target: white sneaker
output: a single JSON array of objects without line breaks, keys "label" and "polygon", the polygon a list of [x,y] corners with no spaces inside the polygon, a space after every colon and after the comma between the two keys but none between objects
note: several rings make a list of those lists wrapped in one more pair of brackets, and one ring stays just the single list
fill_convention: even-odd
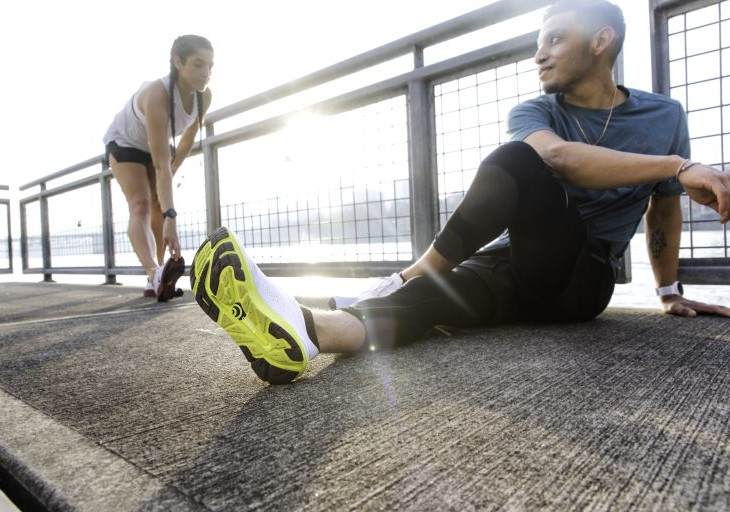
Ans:
[{"label": "white sneaker", "polygon": [[356,296],[332,296],[328,302],[330,309],[340,309],[348,307],[356,302],[369,298],[388,295],[398,289],[404,284],[404,280],[398,272],[383,278],[379,280],[370,287]]},{"label": "white sneaker", "polygon": [[311,339],[306,328],[305,313],[295,299],[266,277],[244,251],[240,239],[232,232],[225,228],[218,228],[198,249],[190,270],[191,287],[198,303],[208,316],[221,326],[239,346],[259,378],[273,384],[289,383],[301,375],[309,362],[319,353],[319,349]]}]

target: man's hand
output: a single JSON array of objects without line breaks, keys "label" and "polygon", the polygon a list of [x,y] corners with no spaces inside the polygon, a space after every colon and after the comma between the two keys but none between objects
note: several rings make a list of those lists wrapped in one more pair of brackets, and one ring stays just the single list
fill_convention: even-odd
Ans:
[{"label": "man's hand", "polygon": [[679,173],[678,177],[679,181],[683,186],[689,197],[698,203],[712,208],[720,214],[720,223],[726,223],[730,218],[730,175],[708,166],[700,164],[696,164],[687,170]]},{"label": "man's hand", "polygon": [[180,245],[176,227],[176,219],[167,217],[164,219],[163,230],[163,244],[169,251],[171,257],[176,260],[180,257],[181,253]]},{"label": "man's hand", "polygon": [[693,301],[678,295],[670,295],[661,298],[662,308],[664,313],[687,317],[695,317],[699,314],[703,314],[730,317],[730,308],[724,306],[707,304],[701,302]]}]

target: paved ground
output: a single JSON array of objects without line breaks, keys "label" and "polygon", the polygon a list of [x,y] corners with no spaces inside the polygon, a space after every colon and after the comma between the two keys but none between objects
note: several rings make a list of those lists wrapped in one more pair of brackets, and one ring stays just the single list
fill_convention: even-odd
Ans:
[{"label": "paved ground", "polygon": [[730,321],[705,317],[686,321],[647,310],[612,308],[596,321],[578,325],[523,325],[439,335],[400,350],[353,357],[320,356],[300,382],[284,387],[265,386],[254,375],[237,348],[191,301],[190,295],[164,305],[140,297],[141,288],[5,282],[0,290],[0,484],[28,505],[58,510],[519,510],[548,509],[728,510],[730,499]]}]

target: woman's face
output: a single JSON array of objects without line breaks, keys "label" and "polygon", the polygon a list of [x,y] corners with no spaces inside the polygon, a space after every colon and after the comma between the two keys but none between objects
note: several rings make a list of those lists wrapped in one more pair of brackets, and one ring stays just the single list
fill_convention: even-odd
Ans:
[{"label": "woman's face", "polygon": [[214,55],[212,50],[202,49],[188,55],[184,62],[176,55],[174,59],[175,66],[178,71],[179,80],[182,80],[191,88],[198,91],[204,91],[211,77]]}]

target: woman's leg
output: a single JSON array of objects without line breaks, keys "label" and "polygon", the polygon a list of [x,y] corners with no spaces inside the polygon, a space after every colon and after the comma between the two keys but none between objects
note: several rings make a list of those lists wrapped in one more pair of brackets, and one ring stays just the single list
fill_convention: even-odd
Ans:
[{"label": "woman's leg", "polygon": [[156,258],[155,240],[150,226],[151,199],[150,186],[145,165],[133,162],[117,162],[113,155],[109,155],[109,160],[113,175],[119,184],[126,198],[129,211],[129,217],[128,234],[133,248],[149,279],[153,278],[157,265]]},{"label": "woman's leg", "polygon": [[150,225],[155,242],[156,250],[157,264],[160,265],[164,264],[165,249],[163,241],[163,229],[164,219],[157,194],[155,169],[153,163],[147,165],[147,175],[150,186],[151,207],[150,216]]}]

